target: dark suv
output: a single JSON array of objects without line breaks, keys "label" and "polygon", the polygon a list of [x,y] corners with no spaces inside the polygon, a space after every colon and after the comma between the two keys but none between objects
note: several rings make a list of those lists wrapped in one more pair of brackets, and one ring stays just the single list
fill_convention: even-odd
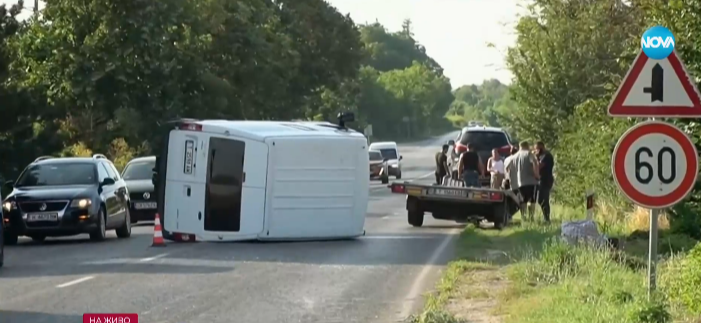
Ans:
[{"label": "dark suv", "polygon": [[[475,147],[478,154],[481,158],[486,167],[486,163],[491,156],[493,148],[498,150],[502,159],[510,155],[511,145],[513,140],[505,130],[501,128],[487,127],[479,125],[464,127],[455,142],[455,152],[459,155],[467,150],[467,143],[472,143]],[[482,185],[489,185],[489,176],[484,176],[479,179]]]},{"label": "dark suv", "polygon": [[91,157],[54,158],[49,156],[40,157],[26,167],[15,182],[10,181],[5,184],[12,186],[12,193],[2,202],[6,219],[3,237],[5,243],[9,245],[16,244],[19,236],[28,236],[36,241],[41,241],[50,236],[65,236],[88,233],[91,240],[103,240],[106,235],[106,230],[115,229],[118,237],[127,239],[131,234],[131,226],[129,210],[129,197],[126,185],[112,163],[103,155],[98,154]]},{"label": "dark suv", "polygon": [[154,221],[157,210],[157,200],[154,192],[154,188],[152,179],[156,161],[156,156],[149,156],[132,159],[127,164],[122,173],[122,177],[126,183],[130,196],[130,212],[132,224],[141,221]]}]

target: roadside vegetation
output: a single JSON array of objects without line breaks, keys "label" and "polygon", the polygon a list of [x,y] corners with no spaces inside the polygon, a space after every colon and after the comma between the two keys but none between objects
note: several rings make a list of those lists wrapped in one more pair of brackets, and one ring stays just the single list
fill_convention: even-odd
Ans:
[{"label": "roadside vegetation", "polygon": [[[550,322],[567,323],[620,322],[641,323],[696,322],[701,318],[701,223],[701,187],[697,187],[686,201],[665,211],[660,220],[661,228],[659,243],[658,291],[649,302],[646,291],[649,210],[634,207],[619,192],[611,176],[610,167],[611,152],[621,134],[629,127],[640,120],[609,117],[605,109],[640,48],[639,39],[644,30],[655,25],[667,26],[676,36],[676,48],[692,77],[701,78],[701,15],[701,1],[668,1],[646,0],[622,1],[595,0],[587,1],[547,1],[535,0],[516,26],[517,42],[508,52],[506,61],[515,78],[508,88],[508,98],[514,101],[508,114],[497,115],[499,122],[521,139],[543,140],[556,158],[556,179],[553,198],[558,207],[553,213],[553,225],[518,223],[502,231],[468,227],[459,238],[456,260],[449,264],[435,292],[428,296],[425,312],[413,318],[413,322]],[[596,222],[602,234],[619,239],[619,248],[599,248],[567,245],[559,239],[561,222],[585,218],[584,197],[587,188],[597,192]],[[697,144],[701,143],[701,128],[696,120],[669,120],[684,129]]]},{"label": "roadside vegetation", "polygon": [[0,165],[0,177],[11,180],[31,161],[42,155],[82,156],[103,152],[120,168],[132,157],[153,154],[161,136],[155,129],[158,123],[182,117],[248,120],[325,120],[334,122],[339,111],[355,111],[357,121],[350,126],[362,131],[368,123],[373,125],[373,140],[403,140],[443,134],[452,128],[444,117],[454,99],[449,81],[438,63],[426,54],[426,49],[413,37],[411,21],[406,21],[399,31],[388,31],[379,23],[354,22],[323,0],[174,0],[152,1],[120,0],[47,0],[45,8],[35,17],[25,7],[33,3],[0,4],[0,99],[3,117],[0,121],[0,155],[7,156]]}]

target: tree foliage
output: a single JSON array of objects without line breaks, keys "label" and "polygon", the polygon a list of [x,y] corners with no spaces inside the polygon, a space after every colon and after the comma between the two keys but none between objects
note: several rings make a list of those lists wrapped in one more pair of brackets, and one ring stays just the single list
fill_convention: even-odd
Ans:
[{"label": "tree foliage", "polygon": [[[606,109],[613,95],[640,49],[639,38],[646,29],[655,25],[669,27],[676,37],[676,47],[692,76],[701,77],[700,37],[701,33],[701,0],[682,1],[643,0],[627,1],[589,0],[583,1],[535,0],[529,8],[529,13],[520,19],[516,27],[517,43],[508,51],[507,62],[515,77],[509,92],[518,103],[508,124],[517,130],[519,136],[529,139],[541,139],[551,146],[556,158],[557,177],[556,196],[562,201],[581,206],[585,189],[594,188],[608,202],[624,206],[628,202],[618,191],[611,175],[611,154],[618,139],[629,126],[640,120],[608,117]],[[701,128],[696,120],[672,120],[687,131],[697,143],[701,143]],[[698,213],[701,197],[696,189],[691,199],[675,208],[680,214],[682,209]]]},{"label": "tree foliage", "polygon": [[454,91],[455,99],[450,108],[447,117],[455,126],[460,127],[464,126],[470,121],[481,121],[493,126],[499,127],[503,127],[510,124],[510,115],[514,110],[516,103],[511,97],[508,86],[495,79],[485,81],[480,85],[465,85],[458,88]]},{"label": "tree foliage", "polygon": [[[157,2],[140,0],[56,0],[47,2],[41,14],[22,22],[16,18],[22,4],[11,8],[0,7],[0,96],[4,117],[0,122],[0,154],[14,157],[0,166],[0,175],[10,178],[39,155],[83,156],[101,151],[121,166],[134,156],[151,154],[161,135],[153,130],[158,123],[181,117],[256,120],[288,120],[297,119],[332,120],[339,111],[357,112],[357,129],[373,123],[374,136],[390,138],[407,137],[406,128],[415,136],[427,134],[447,124],[442,117],[453,100],[449,80],[443,76],[441,66],[427,55],[425,50],[413,37],[409,20],[399,32],[388,32],[381,24],[357,25],[323,0],[203,0],[166,0]],[[401,120],[406,116],[411,117],[407,124]]]}]

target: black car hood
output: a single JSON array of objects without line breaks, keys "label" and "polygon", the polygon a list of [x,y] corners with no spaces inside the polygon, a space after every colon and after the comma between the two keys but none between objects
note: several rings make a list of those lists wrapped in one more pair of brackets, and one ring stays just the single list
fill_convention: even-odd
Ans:
[{"label": "black car hood", "polygon": [[146,179],[148,180],[125,180],[127,187],[127,188],[130,193],[141,192],[152,192],[154,191],[154,187],[151,179]]},{"label": "black car hood", "polygon": [[72,199],[80,197],[91,197],[96,191],[96,187],[92,185],[73,185],[69,186],[45,186],[23,187],[15,188],[11,194],[7,197],[13,197],[16,201],[37,200],[49,200]]}]

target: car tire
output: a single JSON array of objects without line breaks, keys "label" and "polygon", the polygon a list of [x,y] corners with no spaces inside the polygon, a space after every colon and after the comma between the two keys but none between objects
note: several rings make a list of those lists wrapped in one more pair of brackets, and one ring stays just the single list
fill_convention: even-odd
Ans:
[{"label": "car tire", "polygon": [[46,240],[46,236],[42,235],[33,235],[29,237],[36,242],[42,242]]},{"label": "car tire", "polygon": [[401,179],[402,175],[400,170],[398,170],[395,177],[396,177],[397,180]]},{"label": "car tire", "polygon": [[387,177],[382,177],[381,179],[381,183],[384,184],[388,184],[389,182],[389,178]]},{"label": "car tire", "polygon": [[130,213],[129,209],[127,209],[125,215],[125,220],[122,226],[116,229],[115,231],[118,238],[127,238],[131,236],[131,220]]},{"label": "car tire", "polygon": [[98,213],[98,220],[97,227],[94,231],[90,233],[90,239],[94,241],[101,241],[105,239],[106,235],[106,221],[104,208],[101,207]]},{"label": "car tire", "polygon": [[18,242],[18,235],[10,233],[5,232],[3,236],[3,241],[5,245],[16,245]]}]

